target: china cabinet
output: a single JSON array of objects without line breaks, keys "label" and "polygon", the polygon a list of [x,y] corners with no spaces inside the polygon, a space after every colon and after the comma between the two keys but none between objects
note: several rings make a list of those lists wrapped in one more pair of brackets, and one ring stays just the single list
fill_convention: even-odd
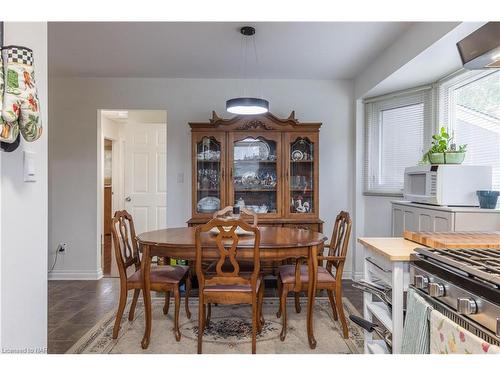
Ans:
[{"label": "china cabinet", "polygon": [[319,204],[318,193],[319,149],[319,130],[322,123],[300,123],[295,117],[294,111],[287,119],[280,119],[271,114],[237,116],[231,119],[222,119],[214,111],[208,123],[190,123],[192,135],[192,217],[187,224],[193,226],[207,222],[217,210],[229,205],[244,206],[258,214],[259,225],[272,226],[298,227],[322,232],[322,222],[318,215]]}]

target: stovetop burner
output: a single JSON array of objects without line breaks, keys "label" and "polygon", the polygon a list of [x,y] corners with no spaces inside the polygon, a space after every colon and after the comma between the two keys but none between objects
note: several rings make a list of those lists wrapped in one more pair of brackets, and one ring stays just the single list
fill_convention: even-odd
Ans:
[{"label": "stovetop burner", "polygon": [[474,277],[485,281],[490,284],[500,287],[500,248],[476,248],[454,249],[443,249],[419,248],[415,250],[417,253],[451,267],[462,273],[464,272]]}]

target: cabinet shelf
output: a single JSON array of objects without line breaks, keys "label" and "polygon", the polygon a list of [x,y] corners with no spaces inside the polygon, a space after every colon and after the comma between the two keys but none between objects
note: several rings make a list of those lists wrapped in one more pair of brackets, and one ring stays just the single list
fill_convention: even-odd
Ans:
[{"label": "cabinet shelf", "polygon": [[301,189],[294,188],[290,189],[290,191],[295,192],[311,193],[315,190],[313,189]]},{"label": "cabinet shelf", "polygon": [[239,189],[237,188],[233,191],[238,192],[276,192],[276,191],[275,187],[274,189]]},{"label": "cabinet shelf", "polygon": [[218,192],[221,190],[219,189],[205,189],[201,188],[196,190],[199,192]]},{"label": "cabinet shelf", "polygon": [[292,160],[291,163],[293,164],[298,163],[296,164],[305,163],[314,163],[314,160]]},{"label": "cabinet shelf", "polygon": [[234,160],[235,163],[272,163],[274,164],[278,161],[274,160],[246,160],[242,159],[244,160]]}]

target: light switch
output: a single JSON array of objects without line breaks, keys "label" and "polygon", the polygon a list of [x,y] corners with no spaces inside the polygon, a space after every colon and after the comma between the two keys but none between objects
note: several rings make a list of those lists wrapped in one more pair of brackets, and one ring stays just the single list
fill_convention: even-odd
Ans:
[{"label": "light switch", "polygon": [[33,152],[28,151],[24,151],[24,181],[27,182],[32,182],[36,181],[36,154]]},{"label": "light switch", "polygon": [[184,183],[184,173],[178,173],[177,176],[177,183],[181,184]]}]

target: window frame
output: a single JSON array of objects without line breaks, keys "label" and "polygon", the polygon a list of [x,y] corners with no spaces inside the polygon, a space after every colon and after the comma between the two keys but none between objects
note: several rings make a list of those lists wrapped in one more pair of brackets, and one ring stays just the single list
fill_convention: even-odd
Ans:
[{"label": "window frame", "polygon": [[[386,106],[390,109],[390,103],[395,99],[413,95],[427,89],[429,97],[428,104],[430,113],[424,117],[423,142],[425,151],[425,145],[430,145],[432,134],[435,134],[443,124],[452,132],[455,126],[452,119],[451,113],[448,109],[452,104],[452,95],[450,95],[451,90],[459,88],[496,72],[496,70],[475,70],[471,71],[464,69],[459,70],[440,79],[429,85],[416,87],[379,96],[363,99],[363,106],[364,113],[363,158],[363,195],[372,196],[403,197],[402,191],[388,190],[373,188],[370,183],[371,164],[374,161],[370,158],[372,150],[369,121],[371,116],[369,106],[375,103],[388,103]],[[381,163],[379,159],[378,164],[379,169]]]},{"label": "window frame", "polygon": [[[371,180],[372,172],[374,167],[380,169],[381,167],[380,136],[376,138],[372,133],[374,125],[370,123],[374,117],[378,117],[378,123],[376,126],[380,134],[381,118],[383,111],[400,108],[413,105],[424,104],[423,114],[424,118],[422,145],[427,144],[430,139],[434,125],[433,96],[433,87],[429,85],[413,88],[363,100],[364,108],[364,157],[363,176],[364,180],[363,187],[363,195],[383,196],[394,197],[402,197],[403,193],[402,189],[394,190],[380,185],[374,186]],[[376,159],[374,157],[374,147],[379,147]],[[374,160],[376,160],[376,167],[374,164]],[[374,146],[374,141],[378,143]]]}]

